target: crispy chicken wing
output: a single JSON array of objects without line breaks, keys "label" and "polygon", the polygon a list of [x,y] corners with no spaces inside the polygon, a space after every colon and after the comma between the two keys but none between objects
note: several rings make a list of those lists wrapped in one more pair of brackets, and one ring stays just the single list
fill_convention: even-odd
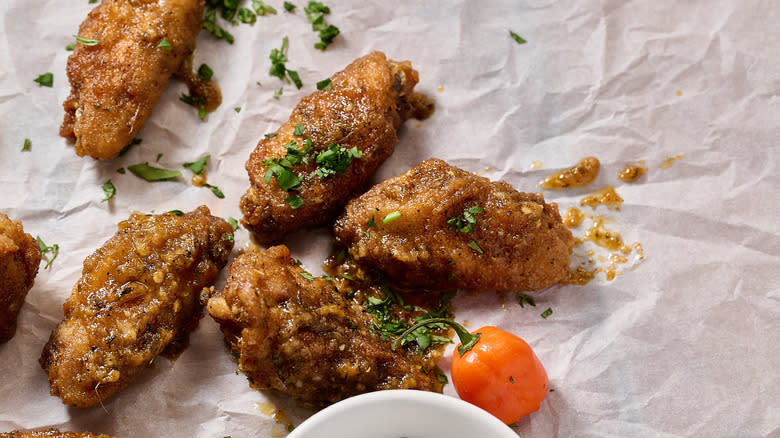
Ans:
[{"label": "crispy chicken wing", "polygon": [[339,292],[330,280],[309,276],[290,256],[288,248],[282,245],[269,248],[265,251],[251,250],[236,258],[230,265],[230,275],[224,290],[208,299],[207,311],[220,325],[233,351],[239,355],[239,368],[248,376],[251,386],[262,389],[275,389],[304,401],[325,404],[360,393],[384,389],[409,388],[441,392],[441,386],[434,373],[435,365],[441,354],[440,349],[429,349],[421,357],[411,350],[391,351],[390,340],[382,340],[374,330],[375,320],[358,302]]},{"label": "crispy chicken wing", "polygon": [[102,434],[96,435],[89,432],[61,432],[55,429],[47,429],[49,430],[29,431],[16,431],[5,433],[0,433],[0,438],[117,438]]},{"label": "crispy chicken wing", "polygon": [[88,18],[79,27],[79,37],[100,41],[93,45],[77,44],[73,53],[68,59],[67,72],[71,85],[71,93],[64,103],[65,117],[59,134],[75,142],[76,153],[80,156],[88,155],[96,159],[108,159],[116,157],[123,147],[129,144],[145,123],[173,74],[177,72],[194,49],[196,38],[202,26],[204,0],[104,0],[88,14]]},{"label": "crispy chicken wing", "polygon": [[[347,201],[392,153],[397,140],[396,131],[402,122],[410,117],[425,118],[432,110],[432,102],[412,91],[418,80],[418,75],[409,62],[389,62],[382,52],[374,52],[357,60],[331,78],[333,89],[316,91],[302,100],[293,111],[288,121],[278,129],[274,137],[261,139],[246,164],[251,186],[241,200],[241,209],[244,214],[243,222],[262,244],[277,241],[286,233],[305,227],[321,225],[336,215]],[[296,180],[290,181],[290,174],[273,176],[272,160],[277,163],[276,171],[283,173],[278,164],[295,175]],[[300,197],[302,204],[298,208],[291,197]],[[329,149],[329,145],[333,145],[325,158],[320,155]]]},{"label": "crispy chicken wing", "polygon": [[208,208],[202,206],[192,212],[180,216],[170,213],[156,215],[132,214],[129,219],[120,223],[117,234],[85,260],[82,275],[64,305],[65,319],[54,330],[42,353],[40,364],[48,374],[52,395],[58,395],[64,403],[80,407],[88,407],[105,399],[125,387],[159,354],[176,355],[186,346],[188,335],[197,325],[202,313],[199,295],[202,288],[212,286],[233,247],[232,226],[224,220],[210,215]]},{"label": "crispy chicken wing", "polygon": [[28,292],[31,288],[38,270],[41,257],[41,251],[39,246],[32,236],[24,232],[21,222],[11,220],[4,214],[0,212],[0,344],[8,341],[15,335],[18,314]]},{"label": "crispy chicken wing", "polygon": [[403,174],[382,182],[348,204],[345,213],[335,222],[334,231],[337,245],[348,249],[350,255],[362,263],[367,263],[385,274],[398,284],[412,288],[516,291],[541,289],[556,283],[566,272],[574,240],[570,232],[563,226],[556,203],[546,204],[542,195],[520,193],[504,182],[493,182],[436,159],[429,159]]}]

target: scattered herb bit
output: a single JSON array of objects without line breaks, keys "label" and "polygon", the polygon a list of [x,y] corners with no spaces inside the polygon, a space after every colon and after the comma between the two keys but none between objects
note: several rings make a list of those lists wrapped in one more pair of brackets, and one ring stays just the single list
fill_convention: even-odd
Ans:
[{"label": "scattered herb bit", "polygon": [[257,15],[262,16],[268,14],[277,14],[276,9],[266,4],[260,0],[253,0],[252,5]]},{"label": "scattered herb bit", "polygon": [[205,120],[206,116],[206,108],[202,106],[201,106],[199,107],[198,108],[198,113],[199,117],[201,120]]},{"label": "scattered herb bit", "polygon": [[367,227],[375,227],[378,225],[376,225],[374,217],[372,216],[370,220],[367,223]]},{"label": "scattered herb bit", "polygon": [[214,72],[213,71],[208,65],[204,63],[199,66],[198,71],[198,76],[204,80],[209,81],[210,81],[213,76]]},{"label": "scattered herb bit", "polygon": [[111,180],[109,180],[101,186],[104,192],[105,196],[105,198],[100,202],[104,202],[108,201],[115,196],[116,192],[116,189]]},{"label": "scattered herb bit", "polygon": [[231,217],[229,217],[227,221],[232,227],[235,232],[238,228],[238,222],[235,218]]},{"label": "scattered herb bit", "polygon": [[98,104],[93,104],[93,108],[95,109],[99,109],[101,106]]},{"label": "scattered herb bit", "polygon": [[75,38],[78,44],[80,44],[84,46],[94,46],[100,43],[100,40],[82,37],[78,35],[73,35]]},{"label": "scattered herb bit", "polygon": [[458,216],[454,216],[447,220],[447,224],[448,228],[454,228],[459,232],[468,233],[472,231],[476,223],[476,218],[474,215],[484,212],[482,208],[478,206],[473,206],[464,210],[462,214],[462,218]]},{"label": "scattered herb bit", "polygon": [[236,113],[240,113],[241,109],[241,107],[235,107],[234,110]]},{"label": "scattered herb bit", "polygon": [[481,247],[480,247],[476,241],[472,240],[473,241],[469,242],[467,246],[476,252],[480,254],[484,254],[484,252]]},{"label": "scattered herb bit", "polygon": [[362,153],[355,147],[348,149],[342,146],[333,144],[329,144],[326,149],[317,153],[315,159],[316,162],[320,167],[313,173],[323,179],[332,175],[344,173],[353,160],[362,157]]},{"label": "scattered herb bit", "polygon": [[171,209],[168,213],[178,216],[180,216],[184,214],[183,211],[176,209],[172,210]]},{"label": "scattered herb bit", "polygon": [[90,4],[94,4],[98,2],[100,0],[89,0],[88,3]]},{"label": "scattered herb bit", "polygon": [[257,18],[255,13],[250,10],[251,9],[245,8],[240,8],[237,13],[238,19],[242,22],[248,24],[254,24]]},{"label": "scattered herb bit", "polygon": [[160,42],[157,46],[157,48],[161,48],[168,51],[171,51],[172,49],[171,43],[165,39],[164,39],[160,41]]},{"label": "scattered herb bit", "polygon": [[196,96],[181,94],[179,100],[185,103],[198,109],[199,116],[201,120],[205,120],[206,112],[205,106],[207,102],[204,97],[195,95]]},{"label": "scattered herb bit", "polygon": [[330,78],[327,78],[327,79],[320,81],[316,83],[316,88],[319,90],[331,90],[332,88],[332,82]]},{"label": "scattered herb bit", "polygon": [[170,170],[149,166],[148,162],[134,165],[127,167],[131,172],[137,176],[149,182],[168,180],[181,176],[181,172],[172,170]]},{"label": "scattered herb bit", "polygon": [[314,47],[322,51],[326,50],[328,46],[332,43],[334,38],[339,35],[340,31],[337,27],[332,25],[328,25],[327,27],[319,32],[319,37],[321,41],[315,44]]},{"label": "scattered herb bit", "polygon": [[394,211],[388,214],[387,214],[383,220],[383,224],[387,224],[401,218],[401,214],[400,211]]},{"label": "scattered herb bit", "polygon": [[53,74],[49,72],[48,72],[38,76],[33,82],[37,82],[40,86],[52,87],[53,85]]},{"label": "scattered herb bit", "polygon": [[287,74],[292,81],[298,89],[301,89],[303,85],[301,80],[300,79],[298,74],[297,71],[287,69]]},{"label": "scattered herb bit", "polygon": [[25,138],[23,144],[21,151],[30,151],[31,149],[31,141],[29,138]]},{"label": "scattered herb bit", "polygon": [[516,428],[520,426],[516,423],[512,423],[507,426],[511,428]]},{"label": "scattered herb bit", "polygon": [[225,236],[223,240],[231,242],[234,242],[234,237],[233,233],[232,233],[225,235]]},{"label": "scattered herb bit", "polygon": [[280,88],[274,92],[273,97],[273,98],[278,99],[283,93],[283,88]]},{"label": "scattered herb bit", "polygon": [[125,174],[126,172],[124,167],[117,169],[117,173],[121,174]]},{"label": "scattered herb bit", "polygon": [[341,276],[344,278],[349,280],[354,281],[354,279],[349,273],[345,273]]},{"label": "scattered herb bit", "polygon": [[287,191],[299,189],[300,179],[297,174],[281,166],[281,165],[272,163],[271,160],[265,160],[263,164],[268,168],[264,176],[264,180],[269,183],[272,177],[276,178],[278,184],[281,189]]},{"label": "scattered herb bit", "polygon": [[293,4],[289,2],[285,1],[283,5],[284,5],[284,8],[286,11],[291,13],[295,11],[296,5]]},{"label": "scattered herb bit", "polygon": [[69,44],[64,48],[68,51],[72,51],[74,50],[76,45],[75,43],[70,43],[72,44]]},{"label": "scattered herb bit", "polygon": [[158,162],[162,158],[163,154],[164,153],[158,153],[155,161]]},{"label": "scattered herb bit", "polygon": [[305,129],[302,123],[300,123],[295,126],[293,133],[294,136],[301,136],[305,133]]},{"label": "scattered herb bit", "polygon": [[320,2],[310,1],[304,9],[308,19],[312,25],[312,31],[319,31],[320,42],[315,44],[315,48],[323,51],[331,44],[333,40],[340,32],[337,27],[330,25],[326,25],[324,16],[330,13],[330,8]]},{"label": "scattered herb bit", "polygon": [[225,197],[224,193],[216,186],[212,185],[206,183],[202,186],[211,189],[212,193],[217,197],[221,199]]},{"label": "scattered herb bit", "polygon": [[[58,254],[59,249],[59,245],[55,244],[51,246],[47,246],[41,238],[37,235],[36,239],[42,254],[46,260],[46,264],[43,269],[48,269],[56,258]],[[51,258],[46,254],[51,253]]]},{"label": "scattered herb bit", "polygon": [[299,273],[301,277],[302,277],[308,280],[313,280],[314,278],[312,275],[304,271],[303,271]]},{"label": "scattered herb bit", "polygon": [[303,205],[304,201],[300,196],[296,195],[291,195],[286,198],[286,202],[293,210],[297,209]]},{"label": "scattered herb bit", "polygon": [[139,139],[135,138],[129,144],[122,148],[122,150],[120,151],[118,156],[122,156],[128,152],[133,146],[141,143],[143,139]]},{"label": "scattered herb bit", "polygon": [[195,162],[187,162],[183,164],[183,167],[188,168],[196,175],[200,175],[203,171],[211,155],[207,155]]},{"label": "scattered herb bit", "polygon": [[545,310],[545,311],[541,313],[541,317],[545,319],[551,315],[552,315],[553,311],[551,308],[549,308]]},{"label": "scattered herb bit", "polygon": [[288,432],[292,432],[293,431],[295,427],[291,424],[288,424],[287,429]]},{"label": "scattered herb bit", "polygon": [[266,138],[273,138],[277,136],[277,134],[275,133],[268,133],[263,136]]},{"label": "scattered herb bit", "polygon": [[510,36],[519,44],[523,44],[527,43],[527,41],[516,33],[511,30],[509,30]]},{"label": "scattered herb bit", "polygon": [[536,306],[535,300],[530,296],[523,293],[517,293],[518,301],[520,306],[524,308],[524,306],[526,303],[534,307]]},{"label": "scattered herb bit", "polygon": [[283,80],[285,78],[286,68],[285,63],[288,59],[285,53],[288,43],[288,38],[286,35],[283,39],[282,44],[280,49],[272,49],[269,58],[272,63],[269,73],[270,75],[275,76]]},{"label": "scattered herb bit", "polygon": [[446,384],[448,383],[448,379],[446,375],[438,368],[434,368],[434,372],[436,377],[439,382],[439,383]]},{"label": "scattered herb bit", "polygon": [[256,83],[258,86],[262,86],[261,82],[260,81],[256,81]]},{"label": "scattered herb bit", "polygon": [[[219,39],[223,39],[232,45],[234,41],[234,36],[216,23],[216,13],[217,7],[221,7],[223,6],[222,2],[215,0],[209,0],[209,6],[206,11],[204,17],[203,28],[215,37]],[[223,18],[225,14],[225,9],[223,9]]]}]

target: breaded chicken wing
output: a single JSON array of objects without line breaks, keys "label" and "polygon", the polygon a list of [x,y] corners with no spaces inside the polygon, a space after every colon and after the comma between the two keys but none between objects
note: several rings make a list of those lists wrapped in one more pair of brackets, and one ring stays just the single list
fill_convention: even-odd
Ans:
[{"label": "breaded chicken wing", "polygon": [[265,250],[251,250],[236,258],[230,265],[230,275],[224,290],[208,299],[207,311],[220,325],[230,346],[239,357],[239,367],[249,378],[251,386],[262,389],[275,389],[301,400],[321,404],[327,404],[356,394],[383,389],[409,388],[441,392],[441,385],[434,374],[435,365],[441,354],[440,349],[429,349],[422,357],[410,350],[391,351],[390,340],[382,340],[373,329],[375,321],[361,305],[337,290],[332,281],[310,276],[291,258],[287,247],[282,245]]},{"label": "breaded chicken wing", "polygon": [[40,364],[48,374],[52,395],[58,395],[64,403],[80,407],[88,407],[105,399],[125,387],[159,354],[176,355],[185,347],[189,334],[197,325],[202,313],[199,295],[203,288],[212,286],[233,247],[232,226],[223,219],[211,216],[208,208],[202,206],[192,212],[182,215],[168,213],[157,215],[132,214],[129,219],[119,224],[118,232],[84,262],[82,275],[64,306],[65,318],[53,331],[40,359]]},{"label": "breaded chicken wing", "polygon": [[545,203],[542,194],[519,193],[505,182],[491,182],[487,179],[465,171],[437,159],[429,159],[403,174],[382,182],[348,204],[345,213],[335,222],[334,231],[337,246],[345,248],[358,262],[368,264],[385,274],[398,284],[412,288],[516,291],[541,289],[556,283],[566,273],[574,240],[570,232],[563,226],[556,204]]},{"label": "breaded chicken wing", "polygon": [[197,35],[202,27],[204,0],[103,0],[80,26],[78,36],[98,42],[93,45],[77,44],[73,53],[68,59],[67,72],[71,85],[71,93],[64,103],[65,117],[59,134],[75,142],[76,153],[80,156],[88,155],[95,159],[108,159],[116,157],[123,148],[128,145],[142,128],[171,78],[181,67],[187,57],[193,52]]},{"label": "breaded chicken wing", "polygon": [[41,255],[40,247],[30,234],[25,234],[21,222],[11,220],[4,214],[0,212],[0,344],[9,341],[15,334],[18,314],[28,292],[33,285],[34,279],[38,271]]},{"label": "breaded chicken wing", "polygon": [[16,431],[5,433],[0,433],[0,438],[117,438],[110,436],[101,434],[97,435],[87,432],[61,432],[55,429],[47,429],[49,430],[29,431]]},{"label": "breaded chicken wing", "polygon": [[302,100],[293,111],[288,121],[280,127],[275,136],[261,140],[246,163],[251,185],[239,204],[244,215],[243,222],[262,244],[277,241],[287,233],[301,228],[321,225],[334,217],[348,200],[392,153],[397,140],[396,131],[402,122],[410,117],[425,118],[432,110],[432,102],[413,92],[419,76],[409,62],[388,61],[382,52],[374,52],[356,60],[331,78],[332,89],[316,91]]}]

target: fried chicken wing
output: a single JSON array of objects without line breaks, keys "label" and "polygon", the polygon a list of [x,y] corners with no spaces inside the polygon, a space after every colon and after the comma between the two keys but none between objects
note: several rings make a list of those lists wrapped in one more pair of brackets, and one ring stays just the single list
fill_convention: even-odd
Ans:
[{"label": "fried chicken wing", "polygon": [[518,192],[505,182],[493,182],[436,159],[429,159],[403,174],[382,182],[348,204],[346,210],[334,225],[336,245],[345,248],[359,262],[371,265],[401,285],[412,288],[517,291],[542,289],[555,283],[565,275],[574,240],[570,232],[563,226],[556,203],[546,204],[542,195]]},{"label": "fried chicken wing", "polygon": [[5,343],[15,335],[18,314],[28,292],[31,288],[38,270],[41,257],[41,251],[39,246],[32,236],[24,232],[21,222],[11,220],[4,214],[0,212],[0,344]]},{"label": "fried chicken wing", "polygon": [[169,213],[157,215],[132,214],[129,219],[119,224],[118,232],[84,262],[82,275],[64,306],[65,319],[56,327],[42,353],[40,364],[48,374],[52,395],[58,395],[64,403],[80,407],[88,407],[105,399],[128,385],[158,354],[175,355],[185,347],[189,334],[197,325],[202,313],[199,295],[202,288],[212,286],[233,247],[232,226],[223,219],[211,216],[208,208],[202,206],[182,216]]},{"label": "fried chicken wing", "polygon": [[104,0],[88,14],[88,18],[79,27],[79,37],[98,41],[95,45],[79,43],[68,60],[67,72],[71,85],[71,93],[64,103],[65,117],[59,134],[75,142],[76,153],[80,156],[88,155],[95,159],[108,159],[116,157],[123,148],[130,143],[143,126],[170,80],[194,49],[196,38],[202,26],[204,0]]},{"label": "fried chicken wing", "polygon": [[[357,60],[331,78],[332,89],[316,91],[300,101],[286,123],[282,125],[272,138],[262,138],[246,163],[251,186],[241,200],[241,209],[244,215],[243,222],[263,244],[277,241],[286,233],[302,228],[321,225],[334,217],[348,200],[392,153],[397,139],[396,131],[402,122],[411,117],[424,118],[432,111],[432,102],[412,91],[419,77],[409,62],[388,61],[382,52],[374,52]],[[297,198],[303,202],[299,207],[296,203]]]},{"label": "fried chicken wing", "polygon": [[47,429],[49,430],[31,431],[14,431],[6,433],[0,433],[0,438],[117,438],[110,436],[101,434],[97,435],[87,432],[61,432],[55,429]]},{"label": "fried chicken wing", "polygon": [[390,340],[382,340],[373,329],[374,319],[362,306],[337,290],[332,281],[310,276],[291,257],[288,248],[282,245],[269,248],[265,251],[251,250],[236,258],[230,265],[230,275],[224,290],[208,299],[207,311],[220,325],[230,346],[239,357],[239,367],[249,378],[251,386],[262,389],[275,389],[301,400],[321,404],[327,404],[356,394],[383,389],[409,388],[441,392],[441,385],[433,373],[442,351],[430,348],[422,357],[410,350],[391,351]]}]

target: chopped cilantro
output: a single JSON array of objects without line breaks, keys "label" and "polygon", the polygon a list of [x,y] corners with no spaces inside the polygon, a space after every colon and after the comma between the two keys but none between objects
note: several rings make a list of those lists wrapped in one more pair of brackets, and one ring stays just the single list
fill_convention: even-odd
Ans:
[{"label": "chopped cilantro", "polygon": [[321,41],[317,43],[315,43],[314,47],[322,51],[326,50],[328,46],[332,43],[334,38],[339,35],[340,31],[337,27],[332,25],[328,25],[327,27],[319,32],[319,37]]},{"label": "chopped cilantro", "polygon": [[37,82],[40,86],[52,87],[53,85],[53,74],[49,72],[48,72],[38,76],[33,82]]},{"label": "chopped cilantro", "polygon": [[331,90],[332,88],[332,82],[330,78],[328,78],[323,80],[316,83],[316,88],[319,90]]},{"label": "chopped cilantro", "polygon": [[203,171],[211,155],[206,155],[195,162],[187,162],[183,164],[183,167],[188,168],[196,175],[200,175]]},{"label": "chopped cilantro", "polygon": [[120,157],[127,153],[132,147],[142,142],[142,139],[135,138],[127,145],[120,150],[119,155]]},{"label": "chopped cilantro", "polygon": [[437,367],[438,368],[434,368],[434,372],[436,377],[439,382],[439,383],[446,384],[448,383],[448,379],[446,375]]},{"label": "chopped cilantro", "polygon": [[314,278],[312,275],[304,271],[303,271],[299,273],[301,277],[302,277],[308,280],[313,280]]},{"label": "chopped cilantro", "polygon": [[158,153],[155,161],[158,162],[159,162],[159,160],[163,157],[163,153]]},{"label": "chopped cilantro", "polygon": [[21,151],[30,151],[31,149],[31,141],[29,138],[25,138],[24,141]]},{"label": "chopped cilantro", "polygon": [[161,48],[168,51],[171,51],[172,49],[171,43],[165,39],[164,39],[160,41],[160,42],[157,46],[157,48]]},{"label": "chopped cilantro", "polygon": [[283,88],[280,88],[274,92],[273,97],[273,98],[278,99],[283,93]]},{"label": "chopped cilantro", "polygon": [[198,76],[204,80],[209,81],[210,81],[213,76],[214,72],[213,71],[206,63],[200,65],[198,69]]},{"label": "chopped cilantro", "polygon": [[293,133],[294,136],[302,136],[305,132],[305,128],[302,123],[300,123],[295,126]]},{"label": "chopped cilantro", "polygon": [[75,43],[70,43],[72,44],[69,44],[64,48],[68,51],[72,51],[74,50],[76,45]]},{"label": "chopped cilantro", "polygon": [[124,174],[126,173],[125,168],[123,167],[118,169],[117,168],[117,173]]},{"label": "chopped cilantro", "polygon": [[327,149],[321,151],[316,154],[315,160],[319,167],[314,172],[315,175],[323,179],[332,175],[344,173],[353,160],[362,157],[362,153],[355,147],[348,149],[342,146],[333,144],[329,144]]},{"label": "chopped cilantro", "polygon": [[462,218],[458,216],[454,216],[447,220],[447,224],[448,228],[454,228],[458,231],[464,233],[468,233],[472,231],[476,222],[475,215],[483,212],[482,208],[478,206],[473,206],[464,210],[462,214]]},{"label": "chopped cilantro", "polygon": [[280,49],[272,49],[269,58],[272,63],[269,73],[270,75],[275,76],[281,79],[285,79],[286,68],[284,64],[288,59],[285,53],[288,43],[288,38],[286,35],[283,39]]},{"label": "chopped cilantro", "polygon": [[383,224],[387,224],[401,218],[401,214],[400,211],[394,211],[388,214],[387,214],[383,220]]},{"label": "chopped cilantro", "polygon": [[148,165],[148,163],[139,163],[141,164],[132,165],[127,167],[132,173],[141,178],[151,182],[156,181],[169,180],[181,176],[181,172],[153,167]]},{"label": "chopped cilantro", "polygon": [[374,217],[372,216],[370,220],[367,222],[366,226],[370,228],[370,227],[374,227],[378,226],[376,225]]},{"label": "chopped cilantro", "polygon": [[293,4],[289,2],[285,1],[283,5],[284,5],[284,8],[286,11],[291,13],[295,11],[296,5]]},{"label": "chopped cilantro", "polygon": [[175,209],[174,210],[170,210],[168,213],[178,216],[180,216],[184,214],[183,211]]},{"label": "chopped cilantro", "polygon": [[297,88],[297,89],[301,89],[303,85],[297,72],[293,70],[287,69],[287,75]]},{"label": "chopped cilantro", "polygon": [[[211,33],[215,38],[222,39],[233,45],[234,39],[233,35],[216,23],[216,13],[217,7],[222,7],[222,2],[216,2],[209,0],[209,6],[206,11],[204,16],[203,29]],[[225,11],[223,8],[223,17]]]},{"label": "chopped cilantro", "polygon": [[527,41],[516,33],[511,30],[509,30],[510,36],[519,44],[523,44],[527,43]]},{"label": "chopped cilantro", "polygon": [[237,13],[238,19],[242,22],[247,24],[251,24],[255,23],[257,18],[255,13],[251,10],[247,8],[240,8]]},{"label": "chopped cilantro", "polygon": [[544,312],[541,313],[541,317],[545,319],[549,317],[553,312],[551,308],[547,308]]},{"label": "chopped cilantro", "polygon": [[231,217],[229,217],[227,221],[232,227],[235,232],[238,228],[238,222],[235,218]]},{"label": "chopped cilantro", "polygon": [[473,241],[469,242],[467,246],[479,254],[484,254],[484,252],[481,247],[480,247],[476,241],[472,240]]},{"label": "chopped cilantro", "polygon": [[228,233],[230,234],[225,235],[223,239],[223,240],[231,242],[234,242],[234,237],[233,233]]},{"label": "chopped cilantro", "polygon": [[273,138],[277,136],[277,134],[275,133],[268,133],[263,135],[265,136],[263,137],[268,138]]},{"label": "chopped cilantro", "polygon": [[277,13],[276,9],[266,4],[260,0],[252,0],[252,6],[255,10],[256,14],[262,16],[268,14],[275,14]]},{"label": "chopped cilantro", "polygon": [[221,199],[223,199],[225,196],[221,190],[216,186],[208,184],[204,184],[203,188],[204,187],[211,189],[212,193],[217,197]]},{"label": "chopped cilantro", "polygon": [[241,107],[235,107],[234,110],[236,113],[240,113],[241,109]]},{"label": "chopped cilantro", "polygon": [[[43,269],[48,269],[56,258],[58,254],[59,249],[59,245],[55,244],[51,246],[47,246],[41,238],[37,235],[36,239],[42,254],[46,260],[46,264]],[[51,258],[46,254],[51,253]]]},{"label": "chopped cilantro", "polygon": [[519,305],[524,308],[524,306],[526,303],[534,307],[536,306],[535,299],[530,296],[523,293],[517,293],[518,301]]},{"label": "chopped cilantro", "polygon": [[204,97],[195,95],[195,96],[183,94],[180,95],[179,100],[185,103],[198,109],[199,117],[201,120],[205,120],[206,112],[205,106],[207,102]]},{"label": "chopped cilantro", "polygon": [[116,193],[116,189],[111,180],[109,180],[101,186],[104,192],[105,196],[105,198],[100,202],[104,202],[108,201],[114,197]]},{"label": "chopped cilantro", "polygon": [[84,46],[94,46],[100,43],[100,40],[87,38],[77,35],[73,35],[75,38],[78,44],[80,44]]},{"label": "chopped cilantro", "polygon": [[333,40],[340,32],[337,27],[330,25],[326,25],[324,16],[330,13],[330,8],[324,5],[323,3],[315,1],[310,1],[304,9],[308,19],[312,25],[312,31],[319,31],[320,42],[315,44],[315,48],[324,51]]}]

